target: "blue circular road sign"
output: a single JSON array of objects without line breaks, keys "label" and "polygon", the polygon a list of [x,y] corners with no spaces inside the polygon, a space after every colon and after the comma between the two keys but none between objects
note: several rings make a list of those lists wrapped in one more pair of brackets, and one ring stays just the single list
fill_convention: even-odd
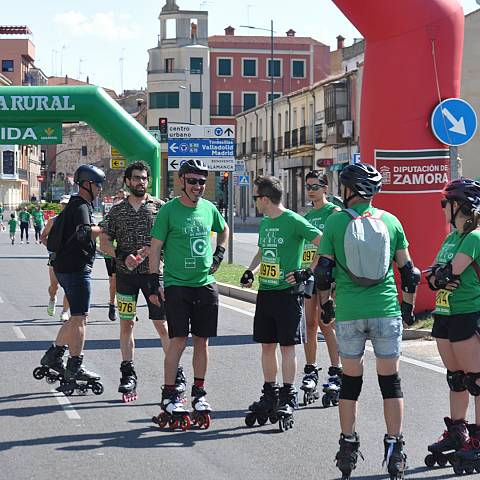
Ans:
[{"label": "blue circular road sign", "polygon": [[470,141],[475,134],[478,125],[477,116],[471,105],[462,99],[455,98],[451,98],[441,101],[435,108],[431,117],[431,124],[432,130],[436,138],[441,142],[447,145],[454,146],[460,146]]}]

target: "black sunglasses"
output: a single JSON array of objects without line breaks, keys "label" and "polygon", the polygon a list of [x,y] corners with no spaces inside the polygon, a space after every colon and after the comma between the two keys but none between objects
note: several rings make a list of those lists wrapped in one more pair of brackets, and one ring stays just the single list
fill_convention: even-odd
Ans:
[{"label": "black sunglasses", "polygon": [[254,201],[255,203],[258,198],[268,197],[268,195],[252,195],[252,197]]},{"label": "black sunglasses", "polygon": [[446,208],[447,204],[449,203],[448,199],[444,198],[440,201],[442,209]]},{"label": "black sunglasses", "polygon": [[198,185],[202,186],[206,184],[206,179],[189,178],[185,178],[186,183],[187,183],[190,185]]},{"label": "black sunglasses", "polygon": [[317,191],[321,188],[325,188],[326,186],[327,185],[319,184],[305,184],[305,189],[308,191],[312,190],[313,191]]}]

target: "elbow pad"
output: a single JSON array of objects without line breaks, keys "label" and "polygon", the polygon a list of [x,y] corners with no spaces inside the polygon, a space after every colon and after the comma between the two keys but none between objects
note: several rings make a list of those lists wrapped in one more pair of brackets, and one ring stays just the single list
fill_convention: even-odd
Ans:
[{"label": "elbow pad", "polygon": [[411,261],[408,261],[403,267],[399,268],[399,270],[401,277],[401,288],[403,292],[408,293],[415,293],[421,279],[421,274],[419,269],[415,267]]},{"label": "elbow pad", "polygon": [[325,291],[330,289],[332,284],[334,281],[333,272],[333,268],[335,265],[335,261],[326,257],[322,256],[319,259],[314,271],[314,275],[317,288],[321,291]]},{"label": "elbow pad", "polygon": [[88,245],[90,243],[91,239],[91,232],[92,230],[90,225],[80,225],[77,227],[76,234],[76,238],[78,242],[84,245]]}]

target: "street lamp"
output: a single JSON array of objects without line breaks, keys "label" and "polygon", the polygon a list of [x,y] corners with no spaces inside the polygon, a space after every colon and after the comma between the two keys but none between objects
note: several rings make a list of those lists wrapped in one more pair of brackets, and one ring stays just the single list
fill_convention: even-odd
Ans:
[{"label": "street lamp", "polygon": [[271,46],[270,69],[271,93],[270,106],[271,104],[271,175],[274,176],[274,166],[275,148],[274,125],[274,60],[274,39],[273,20],[271,20],[271,25],[270,29],[256,27],[248,25],[240,25],[240,27],[252,29],[256,30],[269,31],[271,38]]},{"label": "street lamp", "polygon": [[[189,83],[189,101],[189,121],[191,125],[192,123],[192,115],[191,96],[191,83]],[[187,90],[187,87],[183,85],[179,85],[179,88],[185,90]]]}]

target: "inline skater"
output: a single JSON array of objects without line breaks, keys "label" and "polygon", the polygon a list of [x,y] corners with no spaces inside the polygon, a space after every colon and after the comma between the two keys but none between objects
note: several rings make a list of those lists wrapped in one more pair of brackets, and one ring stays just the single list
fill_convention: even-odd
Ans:
[{"label": "inline skater", "polygon": [[[295,345],[303,341],[302,334],[304,282],[313,275],[310,269],[301,269],[302,257],[305,241],[318,246],[320,239],[320,231],[299,215],[285,208],[281,202],[283,190],[280,180],[272,176],[257,177],[254,183],[253,196],[257,210],[265,216],[260,224],[258,244],[259,249],[240,281],[244,287],[251,288],[256,272],[260,282],[255,311],[253,340],[262,344],[262,363],[264,379],[263,394],[260,400],[249,407],[250,412],[244,421],[251,427],[256,420],[261,424],[265,423],[266,418],[277,419],[271,412],[276,410],[281,431],[293,427],[293,412],[297,404],[297,393],[294,383],[296,372]],[[277,347],[279,343],[281,352],[283,385],[280,389],[277,385]],[[278,397],[278,409],[274,408]]]},{"label": "inline skater", "polygon": [[149,195],[147,189],[151,171],[144,162],[138,161],[128,166],[124,174],[124,181],[130,192],[128,196],[113,206],[104,221],[100,225],[104,231],[100,237],[100,247],[103,252],[115,258],[116,284],[116,292],[120,321],[120,345],[122,360],[120,367],[121,375],[119,390],[126,402],[137,399],[136,389],[138,380],[134,365],[135,341],[133,332],[137,315],[137,301],[141,290],[148,304],[149,317],[161,339],[164,352],[168,350],[169,340],[164,308],[163,304],[157,305],[150,302],[149,271],[148,259],[151,240],[151,232],[156,216],[165,203]]},{"label": "inline skater", "polygon": [[[49,259],[47,263],[49,270],[49,277],[50,283],[48,288],[49,298],[47,309],[47,314],[54,317],[56,308],[57,296],[59,284],[52,265],[51,264],[51,252],[49,252]],[[47,246],[48,236],[53,226],[56,216],[50,218],[42,231],[40,235],[40,242]],[[69,316],[68,309],[69,311],[69,306],[67,297],[64,293],[63,300],[63,307],[60,318],[64,322],[68,320]],[[63,195],[60,200],[59,204],[62,212],[70,199],[70,195]]]},{"label": "inline skater", "polygon": [[[327,324],[320,320],[321,314],[321,308],[315,286],[311,298],[305,298],[306,340],[304,347],[306,362],[304,369],[304,375],[301,388],[304,392],[304,405],[319,398],[317,387],[319,379],[319,369],[316,362],[317,354],[317,334],[319,326],[325,339],[330,361],[328,372],[327,382],[324,386],[324,395],[322,399],[324,406],[328,406],[331,402],[336,403],[340,386],[340,376],[342,372],[338,352],[334,325],[333,321]],[[314,170],[307,173],[305,180],[305,187],[308,198],[312,203],[313,207],[303,217],[322,232],[327,219],[332,214],[341,210],[327,199],[328,181],[326,175]],[[301,267],[305,269],[310,267],[315,258],[317,247],[310,243],[305,243]]]},{"label": "inline skater", "polygon": [[45,224],[45,221],[44,214],[41,208],[41,205],[37,205],[31,214],[35,233],[35,242],[39,244],[41,243],[41,241],[40,236]]},{"label": "inline skater", "polygon": [[[368,164],[361,163],[346,166],[340,174],[345,209],[327,219],[318,253],[319,257],[315,270],[316,285],[320,292],[323,313],[327,320],[335,319],[337,338],[343,369],[339,406],[341,432],[339,451],[336,456],[337,467],[341,470],[344,479],[350,478],[351,472],[355,467],[359,453],[359,437],[355,429],[357,413],[357,403],[363,383],[363,362],[365,343],[367,339],[371,340],[376,358],[378,380],[384,403],[384,413],[387,431],[384,439],[385,455],[384,460],[391,478],[403,478],[406,462],[402,429],[403,421],[403,396],[399,374],[399,360],[403,328],[402,320],[409,325],[414,322],[414,297],[420,278],[419,270],[413,266],[408,250],[408,243],[401,224],[395,216],[372,206],[372,198],[381,190],[382,176],[374,167]],[[398,302],[393,270],[393,260],[398,264],[402,282],[403,299],[401,307]],[[330,294],[331,284],[336,281],[336,313]],[[364,235],[356,235],[359,230]]]},{"label": "inline skater", "polygon": [[19,243],[23,244],[24,233],[25,235],[25,239],[27,244],[29,244],[29,230],[31,215],[25,206],[23,206],[20,211],[19,214],[20,230],[21,242]]},{"label": "inline skater", "polygon": [[11,243],[13,246],[15,242],[16,231],[17,227],[17,221],[14,213],[11,213],[10,217],[11,217],[9,221],[8,222],[9,228],[9,232]]},{"label": "inline skater", "polygon": [[[86,370],[83,364],[83,352],[90,301],[91,289],[91,275],[96,249],[95,240],[101,231],[100,227],[94,225],[92,220],[93,210],[93,202],[101,191],[105,176],[104,172],[96,166],[84,164],[78,167],[74,174],[74,181],[79,187],[79,193],[71,198],[64,211],[57,218],[49,234],[48,248],[52,250],[54,242],[56,249],[51,259],[56,277],[64,290],[70,306],[70,317],[61,327],[54,342],[41,359],[41,365],[64,376],[57,390],[69,395],[75,390],[85,393],[90,388],[96,394],[103,394],[103,387],[97,374]],[[65,367],[62,359],[68,346],[70,356]],[[34,370],[34,378],[42,378],[42,371]]]},{"label": "inline skater", "polygon": [[[156,419],[162,427],[168,420],[173,427],[179,419],[183,429],[189,428],[190,419],[180,399],[179,393],[175,387],[175,375],[190,331],[193,339],[193,363],[194,383],[191,390],[193,411],[192,421],[202,427],[209,428],[211,408],[206,399],[205,381],[208,359],[208,339],[217,335],[218,307],[218,289],[213,275],[222,262],[229,233],[229,229],[220,213],[212,203],[202,198],[204,194],[208,171],[206,164],[201,160],[187,160],[180,167],[178,181],[182,190],[181,196],[171,200],[159,211],[152,232],[152,243],[150,251],[150,269],[152,285],[151,301],[160,305],[160,299],[164,299],[170,339],[170,345],[165,357],[161,407],[163,411]],[[164,248],[164,287],[160,282],[159,275],[160,253]],[[210,236],[211,231],[217,232],[217,246],[212,255]]]},{"label": "inline skater", "polygon": [[[436,340],[439,352],[447,371],[447,381],[450,391],[450,417],[444,417],[447,429],[440,441],[429,446],[431,454],[426,457],[425,462],[430,467],[437,463],[443,466],[450,460],[456,474],[480,472],[480,288],[480,270],[477,262],[480,262],[480,183],[466,178],[459,178],[447,184],[443,192],[444,197],[441,201],[446,221],[455,228],[445,239],[427,278],[430,287],[437,292],[432,335]],[[470,395],[474,396],[475,408],[475,422],[468,425],[466,419]]]}]

